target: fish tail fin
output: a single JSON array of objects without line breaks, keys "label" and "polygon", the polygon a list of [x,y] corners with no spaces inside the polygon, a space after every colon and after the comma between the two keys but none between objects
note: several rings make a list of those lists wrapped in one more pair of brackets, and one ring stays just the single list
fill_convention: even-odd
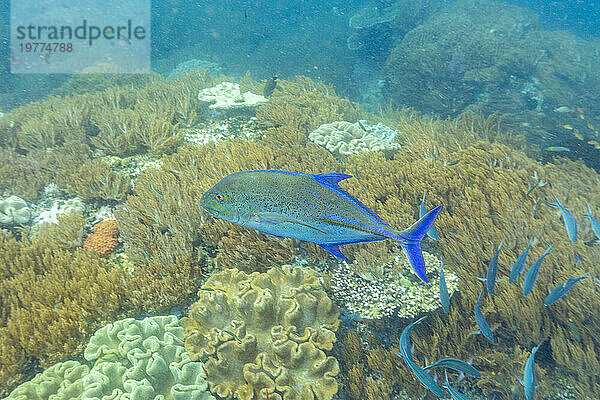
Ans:
[{"label": "fish tail fin", "polygon": [[420,245],[423,238],[426,234],[433,224],[442,207],[441,205],[430,211],[411,226],[405,230],[399,233],[395,239],[399,241],[402,248],[411,266],[419,278],[424,282],[428,282],[425,272],[425,268],[423,256]]}]

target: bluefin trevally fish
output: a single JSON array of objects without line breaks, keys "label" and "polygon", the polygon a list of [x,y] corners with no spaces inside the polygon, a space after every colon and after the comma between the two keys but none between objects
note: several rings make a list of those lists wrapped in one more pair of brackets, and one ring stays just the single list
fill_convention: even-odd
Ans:
[{"label": "bluefin trevally fish", "polygon": [[541,264],[543,260],[552,250],[552,246],[549,246],[547,250],[538,258],[527,272],[524,279],[523,290],[523,295],[526,297],[532,290],[537,278]]},{"label": "bluefin trevally fish", "polygon": [[[445,398],[444,392],[432,377],[414,362],[411,354],[410,358],[405,357],[404,355],[394,350],[393,351],[396,355],[402,358],[405,363],[409,368],[416,376],[421,383],[424,387],[432,392],[439,397]],[[402,351],[402,347],[400,350]]]},{"label": "bluefin trevally fish", "polygon": [[402,332],[399,341],[400,354],[398,355],[402,358],[406,360],[407,359],[413,361],[412,351],[411,350],[410,333],[413,327],[423,321],[427,317],[424,316],[410,324],[405,327]]},{"label": "bluefin trevally fish", "polygon": [[447,389],[453,399],[458,400],[471,400],[467,396],[457,391],[457,390],[450,386],[447,374],[447,371],[445,371],[445,375],[446,381],[443,387]]},{"label": "bluefin trevally fish", "polygon": [[576,222],[574,218],[570,212],[561,204],[557,197],[553,194],[554,200],[555,198],[555,203],[547,203],[549,206],[557,208],[561,211],[563,221],[569,238],[572,242],[576,242],[577,238],[577,229]]},{"label": "bluefin trevally fish", "polygon": [[462,373],[475,377],[481,377],[481,373],[476,369],[469,363],[459,359],[453,358],[445,358],[440,360],[439,360],[430,365],[423,368],[425,370],[438,367],[449,368]]},{"label": "bluefin trevally fish", "polygon": [[480,280],[486,282],[486,286],[488,294],[492,296],[496,280],[498,264],[498,259],[499,253],[503,245],[503,241],[501,241],[497,250],[490,262],[486,274],[486,278],[477,278]]},{"label": "bluefin trevally fish", "polygon": [[548,295],[545,300],[544,305],[548,306],[562,298],[578,281],[586,279],[589,272],[577,278],[570,277],[564,282],[558,285],[554,290],[550,291]]},{"label": "bluefin trevally fish", "polygon": [[[427,212],[425,205],[425,200],[427,191],[425,189],[424,194],[419,209],[419,218],[422,218]],[[427,236],[428,236],[432,239],[437,241],[438,239],[438,235],[435,226],[432,224],[431,228],[427,231]]]},{"label": "bluefin trevally fish", "polygon": [[598,241],[600,241],[600,226],[596,219],[593,217],[592,212],[590,206],[586,202],[586,210],[587,214],[586,215],[590,221],[592,226],[592,228],[596,236]]},{"label": "bluefin trevally fish", "polygon": [[479,332],[473,332],[473,334],[477,334],[481,333],[485,337],[491,342],[494,343],[494,337],[492,329],[490,328],[481,311],[480,306],[480,301],[482,297],[484,289],[482,289],[474,309],[476,323],[480,330]]},{"label": "bluefin trevally fish", "polygon": [[529,243],[525,250],[519,255],[512,268],[509,279],[510,284],[514,283],[522,272],[528,256],[531,247],[533,242],[533,237],[529,242]]},{"label": "bluefin trevally fish", "polygon": [[539,345],[533,348],[530,355],[527,360],[525,365],[524,372],[523,381],[521,382],[524,387],[525,396],[527,400],[534,400],[535,383],[534,362],[535,355],[541,344]]},{"label": "bluefin trevally fish", "polygon": [[413,269],[422,281],[427,282],[423,257],[420,246],[420,242],[441,210],[441,206],[436,207],[404,231],[394,229],[358,200],[338,186],[338,182],[352,177],[351,175],[335,173],[311,174],[274,170],[238,171],[225,177],[203,194],[199,202],[200,208],[214,217],[246,227],[255,229],[272,236],[294,238],[318,244],[337,257],[348,260],[340,251],[339,246],[349,244],[393,239],[399,242]]},{"label": "bluefin trevally fish", "polygon": [[443,311],[447,314],[449,313],[450,302],[450,298],[447,287],[444,274],[444,269],[443,260],[442,258],[441,265],[439,283],[439,287],[440,299]]}]

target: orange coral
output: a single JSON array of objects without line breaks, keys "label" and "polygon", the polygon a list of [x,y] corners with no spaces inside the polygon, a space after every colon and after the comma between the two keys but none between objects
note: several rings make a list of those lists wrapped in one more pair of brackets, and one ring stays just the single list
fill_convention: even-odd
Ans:
[{"label": "orange coral", "polygon": [[105,220],[98,223],[91,229],[94,234],[105,235],[115,238],[119,235],[119,232],[117,220],[112,219],[110,220]]},{"label": "orange coral", "polygon": [[95,252],[101,257],[106,257],[109,255],[118,247],[119,243],[116,237],[118,236],[119,232],[116,220],[106,220],[96,224],[92,230],[93,233],[87,237],[82,247],[87,250],[91,250]]}]

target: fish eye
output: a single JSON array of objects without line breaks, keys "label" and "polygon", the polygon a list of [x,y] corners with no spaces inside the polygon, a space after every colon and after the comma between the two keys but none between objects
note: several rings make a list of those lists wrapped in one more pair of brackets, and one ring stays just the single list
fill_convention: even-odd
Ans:
[{"label": "fish eye", "polygon": [[219,202],[223,202],[224,200],[224,196],[221,194],[219,193],[215,195],[215,199]]}]

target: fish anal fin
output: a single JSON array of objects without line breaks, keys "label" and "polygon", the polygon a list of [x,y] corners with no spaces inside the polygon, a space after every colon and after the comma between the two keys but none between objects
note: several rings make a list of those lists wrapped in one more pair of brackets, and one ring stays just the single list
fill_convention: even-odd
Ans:
[{"label": "fish anal fin", "polygon": [[342,259],[343,260],[348,261],[348,259],[341,252],[339,248],[339,244],[333,243],[335,244],[319,244],[321,247],[328,251],[335,256]]}]

